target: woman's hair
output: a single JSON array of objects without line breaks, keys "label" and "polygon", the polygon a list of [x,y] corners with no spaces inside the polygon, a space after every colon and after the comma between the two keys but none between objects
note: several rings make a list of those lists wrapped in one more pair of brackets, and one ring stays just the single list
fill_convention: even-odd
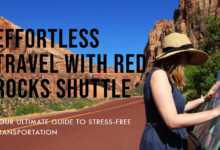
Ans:
[{"label": "woman's hair", "polygon": [[165,58],[155,61],[150,71],[154,69],[160,68],[166,71],[169,76],[173,82],[179,90],[182,89],[185,84],[185,80],[184,69],[185,67],[183,65],[183,57],[180,56],[182,56],[181,53],[180,53],[173,55],[169,57]]}]

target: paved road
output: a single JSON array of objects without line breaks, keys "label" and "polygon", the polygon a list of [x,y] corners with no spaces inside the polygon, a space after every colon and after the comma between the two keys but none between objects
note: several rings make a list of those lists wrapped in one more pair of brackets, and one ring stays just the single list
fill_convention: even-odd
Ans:
[{"label": "paved road", "polygon": [[[58,119],[65,118],[67,122],[73,120],[72,125],[53,125],[57,121],[51,122],[47,122],[47,124],[35,125],[17,125],[17,120],[13,120],[13,125],[0,125],[0,130],[2,131],[0,137],[0,150],[138,150],[141,137],[143,131],[145,126],[145,111],[144,106],[143,97],[137,97],[133,98],[125,99],[111,101],[94,107],[86,108],[76,112],[67,112],[50,116],[43,116],[39,118],[30,119],[32,120],[44,122],[42,119],[47,119],[50,121],[54,119]],[[22,131],[23,129],[23,134],[27,134],[27,130],[32,131],[36,135],[2,135],[6,129],[16,129]],[[43,130],[52,130],[57,131],[57,135],[37,135],[36,133],[37,129],[38,131]],[[83,119],[87,122],[84,125],[78,124],[76,119]],[[116,119],[123,119],[123,123],[122,120]],[[92,119],[96,119],[95,121]],[[105,119],[107,120],[100,120]]]}]

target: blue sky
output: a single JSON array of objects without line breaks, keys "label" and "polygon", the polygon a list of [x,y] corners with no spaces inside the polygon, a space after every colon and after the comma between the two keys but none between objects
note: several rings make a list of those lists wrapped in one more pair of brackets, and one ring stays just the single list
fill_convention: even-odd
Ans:
[{"label": "blue sky", "polygon": [[[113,0],[109,1],[101,0],[72,0],[66,1],[64,0],[60,1],[56,0],[52,1],[41,0],[35,1],[26,0],[20,1],[2,1],[1,6],[0,15],[12,22],[25,29],[31,28],[35,30],[41,28],[47,30],[51,28],[59,29],[63,29],[63,43],[68,45],[68,34],[69,29],[74,28],[79,30],[83,28],[90,30],[94,28],[98,29],[99,34],[95,36],[99,39],[99,45],[96,49],[89,46],[86,48],[69,48],[73,53],[80,54],[107,54],[107,67],[114,66],[114,54],[120,54],[124,55],[124,66],[125,64],[125,54],[143,54],[143,50],[148,40],[149,31],[153,29],[155,22],[164,19],[169,19],[173,20],[173,11],[178,8],[179,2],[178,0],[170,0],[166,1],[162,0],[156,0],[152,1],[146,0]],[[135,65],[130,65],[130,69],[136,69],[136,57],[130,60],[133,61]],[[77,40],[73,41],[77,44],[82,40],[77,31]],[[57,32],[55,35],[55,43],[58,44],[59,40]],[[93,61],[93,63],[97,63],[97,56]],[[50,38],[50,33],[47,31],[47,37]],[[93,39],[88,38],[89,42]]]}]

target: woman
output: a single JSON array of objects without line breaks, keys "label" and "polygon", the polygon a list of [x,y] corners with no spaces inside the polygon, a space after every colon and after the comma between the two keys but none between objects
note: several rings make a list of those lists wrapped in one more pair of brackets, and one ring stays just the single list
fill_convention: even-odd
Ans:
[{"label": "woman", "polygon": [[146,113],[146,119],[147,123],[143,133],[140,145],[140,150],[151,150],[180,149],[184,150],[188,149],[186,126],[187,127],[193,126],[207,121],[219,116],[220,114],[220,106],[212,110],[196,113],[189,114],[184,113],[198,106],[205,101],[207,101],[214,97],[215,91],[219,86],[219,82],[214,85],[205,96],[195,100],[186,103],[183,97],[179,91],[185,84],[184,69],[186,65],[200,65],[204,63],[208,60],[208,54],[202,51],[195,50],[192,46],[190,41],[186,35],[178,33],[172,33],[165,37],[162,44],[163,52],[161,55],[157,56],[153,62],[153,66],[150,72],[147,76],[145,80],[144,93],[144,97]]}]

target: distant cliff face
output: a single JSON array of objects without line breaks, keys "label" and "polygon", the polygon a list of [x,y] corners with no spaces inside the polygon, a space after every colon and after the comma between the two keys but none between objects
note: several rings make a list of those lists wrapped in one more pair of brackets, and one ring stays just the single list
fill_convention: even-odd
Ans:
[{"label": "distant cliff face", "polygon": [[[155,57],[156,56],[162,53],[162,51],[161,44],[164,37],[169,34],[175,32],[175,30],[174,21],[170,20],[166,20],[164,19],[156,22],[154,27],[153,30],[150,31],[149,35],[148,42],[144,50],[145,58],[146,62],[146,71],[147,71],[151,68],[152,64],[151,62]],[[141,78],[141,81],[142,83],[145,78],[145,74],[143,74]]]},{"label": "distant cliff face", "polygon": [[187,34],[187,35],[190,39],[194,47],[194,48],[199,49],[198,43],[199,41],[203,41],[204,37],[204,31],[206,27],[205,21],[204,18],[208,18],[208,14],[216,18],[220,17],[220,12],[219,1],[217,0],[180,0],[179,6],[178,10],[175,10],[174,13],[175,31],[181,33]]},{"label": "distant cliff face", "polygon": [[[187,35],[191,41],[194,47],[194,48],[199,49],[198,42],[204,40],[204,31],[206,27],[205,21],[204,18],[208,17],[208,13],[216,18],[220,17],[220,5],[219,0],[180,0],[179,7],[178,9],[174,11],[174,21],[169,20],[165,20],[157,21],[154,26],[153,30],[150,31],[149,36],[148,42],[145,47],[144,52],[146,59],[146,73],[151,68],[152,64],[150,63],[153,58],[162,52],[161,46],[161,42],[165,36],[173,32],[175,32],[182,33]],[[145,74],[142,74],[141,83],[145,78]]]},{"label": "distant cliff face", "polygon": [[[6,63],[5,57],[1,58],[1,73],[5,78],[10,79],[14,79],[17,81],[20,79],[24,79],[27,81],[30,79],[36,80],[48,79],[50,83],[47,87],[50,93],[50,96],[57,97],[57,93],[59,90],[57,86],[57,79],[63,79],[67,82],[68,79],[78,79],[77,86],[78,87],[77,92],[79,98],[79,79],[109,79],[111,80],[108,84],[108,89],[107,93],[108,97],[112,97],[112,80],[111,79],[115,79],[116,83],[116,94],[122,94],[122,79],[130,79],[130,82],[126,82],[126,87],[129,87],[129,89],[133,89],[140,80],[141,73],[114,73],[114,67],[107,67],[107,73],[97,73],[97,65],[92,63],[94,75],[89,73],[89,60],[84,60],[85,69],[84,70],[85,73],[81,73],[81,59],[79,56],[78,64],[78,68],[77,73],[66,73],[65,54],[73,54],[71,51],[64,48],[60,48],[58,44],[51,48],[51,41],[48,39],[46,39],[46,48],[37,48],[37,37],[35,37],[34,42],[34,47],[30,48],[27,48],[25,42],[25,31],[19,33],[19,36],[23,38],[22,40],[19,40],[19,47],[15,47],[15,36],[16,36],[15,32],[10,32],[10,37],[13,37],[12,40],[9,40],[9,47],[6,47],[6,40],[5,29],[19,29],[20,27],[0,16],[0,29],[3,29],[3,32],[0,32],[0,37],[3,37],[0,41],[0,45],[3,45],[3,48],[0,48],[0,54],[13,54],[15,58],[15,68],[17,68],[19,56],[19,54],[23,54],[25,58],[27,73],[22,72],[18,73],[6,73],[6,67],[5,61]],[[44,66],[45,70],[50,70],[50,54],[54,54],[54,69],[59,71],[59,73],[40,73],[39,56],[37,62],[36,69],[35,73],[31,73],[28,55],[30,54],[32,55],[39,54],[48,54],[49,57],[44,58],[46,59],[43,61],[48,63]],[[104,97],[104,84],[99,81],[97,88],[97,98]],[[93,97],[93,84],[89,83],[89,97]],[[40,83],[36,86],[38,93],[45,92]],[[63,86],[66,92],[67,94],[67,86]],[[74,85],[73,81],[71,85]],[[100,68],[103,70],[103,67]],[[72,93],[74,93],[72,89]],[[29,86],[29,84],[26,85]],[[85,87],[82,88],[85,89]]]}]

